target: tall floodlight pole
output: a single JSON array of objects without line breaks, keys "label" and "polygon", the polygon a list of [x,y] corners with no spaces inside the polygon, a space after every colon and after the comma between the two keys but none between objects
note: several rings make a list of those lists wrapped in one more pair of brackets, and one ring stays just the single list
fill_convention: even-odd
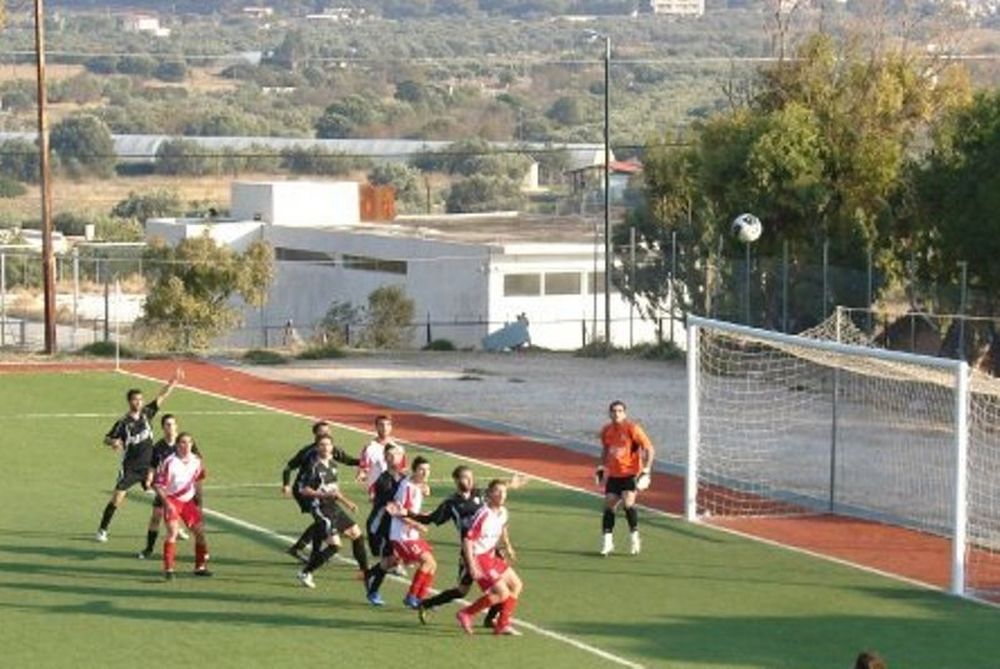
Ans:
[{"label": "tall floodlight pole", "polygon": [[52,196],[49,141],[46,102],[44,33],[44,13],[43,0],[34,0],[37,79],[37,106],[39,145],[39,162],[41,193],[42,244],[44,300],[44,352],[50,355],[56,353],[55,296],[55,265],[52,238]]},{"label": "tall floodlight pole", "polygon": [[610,311],[611,307],[610,288],[611,264],[610,195],[610,79],[611,39],[608,34],[603,35],[605,43],[604,68],[604,211],[604,274],[605,322],[604,327],[606,344],[611,345],[611,322]]}]

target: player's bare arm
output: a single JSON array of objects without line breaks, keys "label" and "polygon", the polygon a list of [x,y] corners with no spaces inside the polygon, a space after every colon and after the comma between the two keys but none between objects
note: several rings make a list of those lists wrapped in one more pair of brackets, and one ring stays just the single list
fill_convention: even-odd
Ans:
[{"label": "player's bare arm", "polygon": [[341,493],[339,490],[334,490],[330,496],[341,503],[351,511],[352,513],[357,511],[357,505],[352,501]]},{"label": "player's bare arm", "polygon": [[178,367],[175,370],[171,378],[165,386],[163,386],[155,398],[154,401],[159,408],[163,403],[171,393],[178,383],[184,379],[184,373],[182,368]]},{"label": "player's bare arm", "polygon": [[501,536],[501,545],[503,553],[510,562],[516,562],[516,552],[509,537],[507,524],[503,528]]}]

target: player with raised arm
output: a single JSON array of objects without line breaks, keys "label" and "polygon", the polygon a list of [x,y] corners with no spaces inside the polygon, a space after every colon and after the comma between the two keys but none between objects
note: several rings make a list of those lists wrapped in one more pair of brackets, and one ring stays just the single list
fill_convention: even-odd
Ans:
[{"label": "player with raised arm", "polygon": [[401,482],[405,477],[402,449],[397,444],[387,443],[383,451],[387,469],[368,487],[373,506],[365,523],[369,549],[376,562],[370,569],[366,578],[366,588],[368,601],[375,606],[381,606],[385,603],[378,592],[387,573],[396,564],[389,535],[393,517],[386,508],[394,500]]},{"label": "player with raised arm", "polygon": [[494,633],[501,635],[515,634],[511,624],[512,617],[523,589],[523,584],[519,576],[498,553],[497,548],[502,545],[504,553],[513,557],[513,549],[509,541],[508,526],[508,513],[506,508],[507,482],[495,478],[487,488],[486,503],[476,514],[462,542],[464,556],[471,575],[485,594],[468,606],[458,611],[456,617],[462,628],[469,634],[473,634],[473,619],[476,614],[498,604],[502,607],[494,628]]},{"label": "player with raised arm", "polygon": [[339,534],[343,534],[352,540],[353,555],[363,575],[367,577],[369,566],[362,533],[356,522],[342,509],[341,504],[352,512],[357,511],[357,506],[343,495],[339,488],[337,462],[357,466],[357,460],[346,455],[343,450],[334,447],[332,437],[326,435],[317,439],[315,455],[305,467],[301,469],[295,483],[299,498],[309,500],[311,513],[314,519],[312,552],[306,565],[298,575],[299,580],[305,587],[315,588],[312,574],[336,554],[339,545],[332,540]]},{"label": "player with raised arm", "polygon": [[153,451],[153,429],[150,422],[179,381],[183,380],[183,371],[178,367],[170,380],[150,403],[143,405],[143,392],[137,388],[128,390],[126,396],[129,408],[125,415],[116,421],[104,438],[104,443],[122,455],[120,468],[112,495],[103,512],[96,538],[98,542],[106,542],[108,538],[108,528],[117,509],[124,501],[127,491],[137,483],[145,487]]},{"label": "player with raised arm", "polygon": [[430,462],[421,456],[414,458],[411,470],[411,474],[400,482],[392,505],[386,507],[393,516],[390,527],[390,537],[395,560],[404,564],[417,564],[418,566],[403,602],[408,608],[417,609],[432,585],[437,566],[431,547],[421,535],[425,528],[408,516],[420,513],[426,487],[430,474]]},{"label": "player with raised arm", "polygon": [[[287,462],[282,471],[282,494],[286,497],[293,497],[298,505],[301,513],[311,513],[311,500],[300,498],[296,489],[292,484],[292,473],[295,472],[297,477],[299,471],[306,467],[315,454],[317,442],[320,438],[331,435],[331,426],[329,422],[321,420],[312,424],[313,441],[300,448]],[[313,520],[304,530],[298,539],[287,551],[291,556],[304,563],[308,561],[308,557],[301,554],[306,546],[311,544],[315,529]]]},{"label": "player with raised arm", "polygon": [[[430,610],[464,597],[468,592],[474,582],[465,559],[461,544],[477,513],[485,503],[485,492],[476,486],[473,471],[465,465],[460,465],[453,470],[452,477],[457,490],[429,514],[417,514],[409,516],[421,524],[441,525],[449,521],[454,523],[459,535],[460,551],[458,566],[458,581],[456,585],[422,601],[418,610],[419,618],[425,625],[428,621],[428,614]],[[484,624],[489,628],[493,628],[493,623],[500,611],[500,606],[496,605],[488,611]],[[509,489],[518,489],[527,482],[522,476],[514,475],[508,485]],[[507,557],[513,561],[513,548]]]},{"label": "player with raised arm", "polygon": [[[164,414],[160,422],[163,435],[160,440],[154,443],[152,456],[144,488],[151,490],[156,471],[162,463],[168,457],[176,452],[176,443],[179,433],[179,429],[176,417],[172,414]],[[136,555],[140,559],[146,559],[151,557],[158,535],[163,515],[163,502],[159,495],[154,495],[150,519],[147,530],[147,540],[145,548]],[[187,540],[189,535],[180,527],[178,537],[183,540]],[[197,446],[192,446],[192,452],[201,457]]]},{"label": "player with raised arm", "polygon": [[600,434],[602,453],[595,475],[596,481],[605,483],[605,496],[602,523],[603,540],[600,554],[607,557],[614,549],[613,532],[617,507],[622,503],[630,531],[630,553],[637,556],[642,548],[638,527],[638,514],[635,506],[637,491],[647,488],[655,454],[654,447],[642,428],[636,423],[628,419],[624,402],[615,399],[609,406],[610,422],[603,427]]},{"label": "player with raised arm", "polygon": [[163,554],[165,580],[173,580],[178,533],[182,522],[195,535],[195,575],[205,577],[213,575],[207,568],[208,548],[204,532],[202,512],[197,499],[200,483],[206,477],[201,458],[193,452],[194,440],[190,434],[182,433],[177,436],[176,450],[160,464],[154,479],[154,489],[162,501],[168,533],[164,543]]}]

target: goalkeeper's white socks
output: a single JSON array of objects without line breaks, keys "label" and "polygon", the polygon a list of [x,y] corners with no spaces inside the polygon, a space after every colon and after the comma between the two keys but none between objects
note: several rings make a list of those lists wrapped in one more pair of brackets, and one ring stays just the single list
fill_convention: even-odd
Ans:
[{"label": "goalkeeper's white socks", "polygon": [[640,536],[638,531],[633,531],[630,535],[630,554],[634,555],[638,555],[641,551],[641,541]]},{"label": "goalkeeper's white socks", "polygon": [[614,548],[613,535],[610,533],[603,533],[603,542],[602,547],[600,553],[602,556],[606,556],[613,552]]}]

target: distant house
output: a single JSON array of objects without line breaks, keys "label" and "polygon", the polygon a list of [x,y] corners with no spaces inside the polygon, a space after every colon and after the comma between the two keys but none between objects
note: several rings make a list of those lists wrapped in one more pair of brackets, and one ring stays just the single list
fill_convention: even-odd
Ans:
[{"label": "distant house", "polygon": [[249,18],[260,20],[273,16],[274,12],[273,8],[269,6],[247,6],[242,8],[243,15]]},{"label": "distant house", "polygon": [[705,12],[705,0],[650,0],[650,8],[654,14],[692,16],[702,16]]},{"label": "distant house", "polygon": [[154,15],[133,13],[120,17],[120,26],[125,32],[140,33],[144,33],[163,38],[170,36],[171,32],[169,28],[165,28],[161,26],[158,18]]},{"label": "distant house", "polygon": [[351,23],[360,21],[368,17],[365,9],[350,7],[328,7],[318,14],[309,14],[306,16],[307,20],[319,20],[336,22]]},{"label": "distant house", "polygon": [[[603,192],[603,177],[604,167],[602,153],[600,162],[569,169],[566,173],[570,180],[571,187],[573,194],[584,194],[596,192]],[[610,173],[609,178],[610,192],[612,201],[620,201],[631,177],[641,172],[643,166],[636,160],[622,161],[616,161],[613,156],[610,162]]]}]

